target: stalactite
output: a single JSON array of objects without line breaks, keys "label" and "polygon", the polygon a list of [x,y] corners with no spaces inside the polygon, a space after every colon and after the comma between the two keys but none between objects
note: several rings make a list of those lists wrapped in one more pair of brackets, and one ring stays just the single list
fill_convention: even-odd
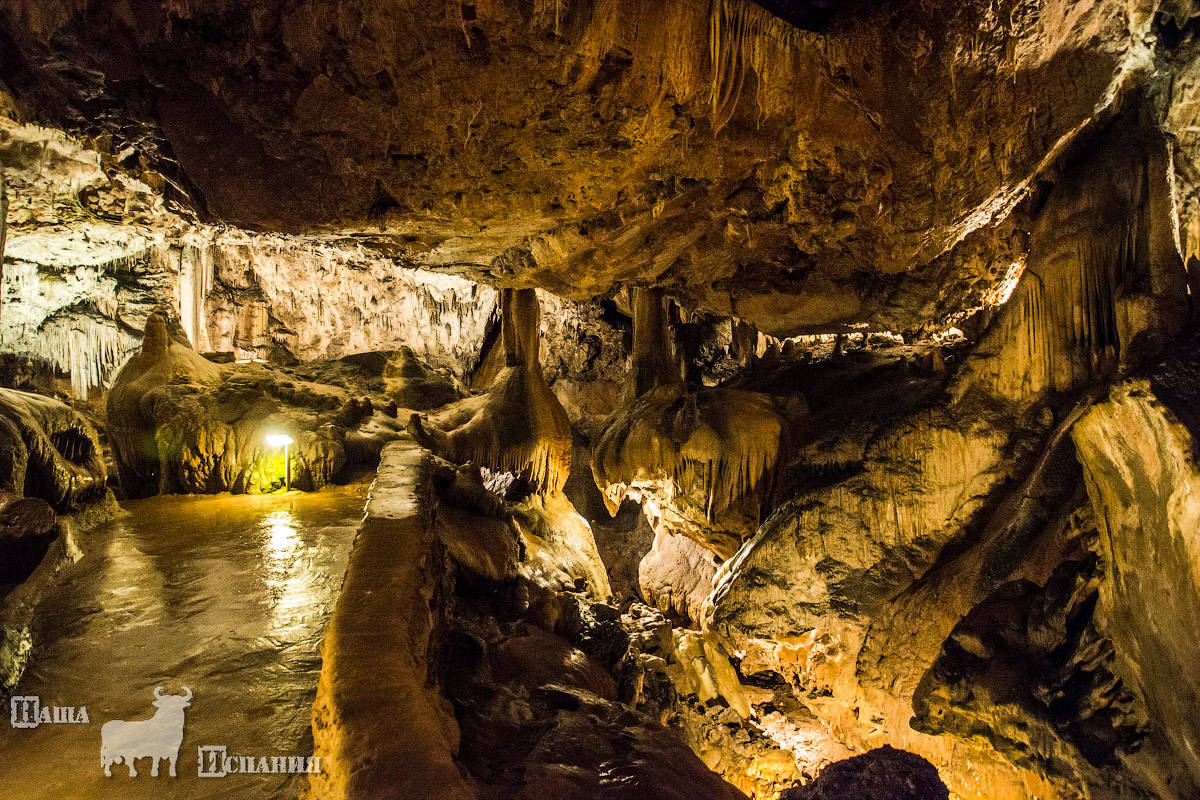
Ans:
[{"label": "stalactite", "polygon": [[634,314],[631,381],[629,399],[639,397],[660,386],[681,383],[680,368],[674,356],[673,340],[668,322],[666,297],[660,287],[634,290]]},{"label": "stalactite", "polygon": [[[3,300],[4,270],[4,255],[6,242],[7,230],[8,197],[6,183],[3,169],[0,169],[0,312],[2,312]],[[0,321],[2,321],[2,313],[0,313]]]},{"label": "stalactite", "polygon": [[762,8],[744,0],[714,0],[710,9],[709,44],[711,78],[709,91],[714,130],[719,131],[733,118],[749,72],[753,71],[757,86],[756,103],[761,117],[773,104],[764,94],[769,86],[784,86],[787,76],[782,70],[787,64],[787,50],[795,46],[799,32]]},{"label": "stalactite", "polygon": [[212,250],[209,242],[201,241],[187,242],[180,248],[179,261],[179,306],[180,318],[193,347],[198,350],[208,349],[206,301],[214,285],[214,270]]},{"label": "stalactite", "polygon": [[1158,219],[1171,213],[1167,147],[1159,135],[1142,126],[1135,113],[1116,123],[1105,141],[1075,164],[1050,194],[1032,233],[1028,263],[1014,292],[956,381],[955,395],[961,397],[971,385],[983,385],[1010,399],[1028,400],[1047,391],[1074,392],[1148,356],[1182,326],[1187,314],[1187,278],[1179,251],[1174,219]]},{"label": "stalactite", "polygon": [[540,306],[534,289],[506,289],[501,291],[501,321],[506,367],[496,379],[486,398],[466,423],[448,433],[426,428],[420,417],[414,415],[409,428],[423,444],[456,463],[475,463],[497,471],[527,474],[540,491],[550,494],[560,491],[570,472],[572,437],[570,422],[560,402],[546,384],[539,362]]},{"label": "stalactite", "polygon": [[107,385],[118,367],[139,347],[140,340],[115,327],[112,323],[89,317],[67,316],[48,320],[33,335],[25,339],[25,350],[13,350],[24,356],[48,363],[60,371],[69,374],[73,390],[77,397],[85,398],[90,389]]},{"label": "stalactite", "polygon": [[[627,389],[628,402],[606,420],[593,448],[592,473],[610,511],[614,513],[631,490],[680,509],[696,508],[708,529],[686,532],[725,558],[756,525],[766,492],[786,436],[788,421],[773,399],[765,395],[726,388],[694,389],[683,384],[673,350],[662,289],[639,290],[634,297],[633,365]],[[718,529],[717,520],[732,509],[740,508],[736,534]],[[690,516],[684,509],[678,516]]]},{"label": "stalactite", "polygon": [[[638,73],[647,77],[644,100],[653,107],[669,95],[681,103],[697,101],[709,107],[712,129],[718,132],[732,119],[747,81],[754,79],[759,120],[785,111],[796,103],[796,51],[811,46],[816,36],[800,31],[749,0],[711,0],[707,3],[687,2],[640,6],[616,2],[596,2],[578,48],[581,60],[576,79],[584,86],[594,79],[608,55],[618,49],[631,53]],[[542,27],[549,26],[550,0],[539,0],[536,6]]]},{"label": "stalactite", "polygon": [[85,397],[88,390],[107,384],[115,371],[136,347],[139,340],[125,331],[117,320],[117,281],[105,274],[109,266],[81,266],[56,272],[24,260],[9,265],[4,281],[6,294],[12,300],[0,331],[0,350],[42,362],[70,375],[73,389],[78,396]]},{"label": "stalactite", "polygon": [[669,479],[671,496],[683,496],[701,487],[704,514],[710,521],[741,499],[753,493],[777,461],[785,421],[773,402],[764,395],[728,389],[712,389],[687,395],[680,384],[658,388],[616,413],[607,421],[594,449],[593,470],[598,486],[618,505],[628,488],[660,476]]}]

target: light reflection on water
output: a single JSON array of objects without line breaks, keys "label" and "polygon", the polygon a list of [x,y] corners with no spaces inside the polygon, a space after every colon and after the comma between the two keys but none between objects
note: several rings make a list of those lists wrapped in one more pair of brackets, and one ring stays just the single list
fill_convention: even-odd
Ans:
[{"label": "light reflection on water", "polygon": [[[63,574],[60,585],[40,609],[35,626],[36,655],[16,693],[40,696],[45,705],[87,706],[91,725],[43,725],[30,731],[10,728],[7,706],[0,721],[0,798],[235,798],[296,797],[304,779],[262,776],[197,777],[197,747],[224,744],[232,755],[311,755],[310,715],[319,669],[319,648],[365,499],[365,484],[312,494],[153,498],[126,504],[130,513],[91,533],[86,557]],[[105,779],[99,763],[100,726],[110,719],[148,719],[156,685],[176,693],[183,684],[194,690],[175,778],[149,776],[149,760],[138,761],[139,777],[130,779],[125,765],[114,765],[112,779]]]}]

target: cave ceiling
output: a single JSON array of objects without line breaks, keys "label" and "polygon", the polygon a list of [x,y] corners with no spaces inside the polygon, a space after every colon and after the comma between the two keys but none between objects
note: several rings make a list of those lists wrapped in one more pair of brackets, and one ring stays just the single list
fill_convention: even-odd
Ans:
[{"label": "cave ceiling", "polygon": [[1182,59],[1190,6],[1119,0],[1042,0],[889,2],[650,0],[419,2],[412,0],[299,0],[283,3],[153,1],[3,0],[0,4],[0,71],[20,118],[77,132],[102,154],[105,165],[149,185],[183,215],[263,231],[362,244],[407,265],[447,271],[504,287],[536,286],[578,299],[630,286],[661,285],[686,304],[747,319],[778,336],[856,328],[912,330],[995,296],[1026,250],[1023,201],[1064,152],[1135,89],[1158,95],[1165,127],[1194,138],[1188,79],[1162,87],[1156,71],[1166,59]]}]

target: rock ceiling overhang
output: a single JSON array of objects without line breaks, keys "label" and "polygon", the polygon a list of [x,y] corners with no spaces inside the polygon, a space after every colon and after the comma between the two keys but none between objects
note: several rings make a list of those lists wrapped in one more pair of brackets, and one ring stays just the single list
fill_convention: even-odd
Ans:
[{"label": "rock ceiling overhang", "polygon": [[255,229],[361,241],[407,265],[446,270],[503,286],[535,285],[578,299],[629,285],[658,284],[699,307],[740,316],[777,335],[855,328],[912,329],[994,293],[1023,255],[1022,225],[1006,221],[1036,176],[1126,91],[1154,72],[1153,9],[1121,0],[869,3],[829,18],[834,3],[763,3],[782,15],[815,14],[824,32],[803,31],[742,0],[562,2],[494,0],[436,5],[410,0],[305,0],[276,8],[232,0],[205,3],[8,0],[0,4],[4,78],[28,117],[88,134],[111,164],[211,219]]}]

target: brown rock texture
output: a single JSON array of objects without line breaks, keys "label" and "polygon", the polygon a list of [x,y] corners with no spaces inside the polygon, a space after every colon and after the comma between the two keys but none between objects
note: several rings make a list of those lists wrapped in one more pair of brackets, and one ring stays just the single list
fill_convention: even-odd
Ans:
[{"label": "brown rock texture", "polygon": [[95,428],[77,412],[65,404],[44,396],[0,388],[0,491],[42,499],[61,512],[83,511],[88,505],[103,501],[107,496],[107,472],[101,448]]},{"label": "brown rock texture", "polygon": [[[311,784],[315,797],[644,798],[917,797],[1189,800],[1200,792],[1198,528],[1196,302],[1200,290],[1200,6],[1190,0],[761,0],[472,0],[124,1],[0,0],[0,247],[5,261],[0,339],[5,375],[43,364],[81,400],[110,384],[107,433],[128,492],[269,491],[286,480],[315,490],[343,468],[384,461],[330,636],[313,729],[331,768]],[[0,491],[41,496],[60,513],[105,490],[96,433],[54,403],[1,390]],[[587,466],[610,511],[636,500],[655,542],[628,525],[603,550],[626,549],[611,579],[587,519],[602,498],[579,487]],[[295,436],[293,471],[282,475],[262,436],[279,427]]]},{"label": "brown rock texture", "polygon": [[687,624],[698,624],[701,619],[701,610],[712,589],[712,582],[718,568],[717,560],[712,552],[688,537],[663,530],[655,533],[652,549],[639,563],[638,578],[641,593],[646,602],[671,618]]},{"label": "brown rock texture", "polygon": [[1154,721],[1150,745],[1128,759],[1127,768],[1165,797],[1186,797],[1200,791],[1200,764],[1197,760],[1197,721],[1193,712],[1200,697],[1200,678],[1193,653],[1186,643],[1200,624],[1200,542],[1197,538],[1196,499],[1198,472],[1193,437],[1155,395],[1146,381],[1132,381],[1115,386],[1106,400],[1091,410],[1072,431],[1100,532],[1099,548],[1106,576],[1099,584],[1098,611],[1113,642],[1115,672],[1141,699]]},{"label": "brown rock texture", "polygon": [[16,61],[12,79],[25,107],[51,110],[60,125],[96,119],[132,173],[187,195],[210,216],[243,225],[350,235],[405,262],[584,298],[627,282],[654,282],[713,310],[735,313],[775,335],[868,322],[882,328],[910,328],[1004,278],[987,259],[963,259],[947,275],[936,258],[1014,209],[1037,174],[1128,86],[1141,80],[1150,52],[1151,8],[1112,0],[1025,0],[1002,8],[952,2],[870,4],[816,32],[800,31],[745,0],[581,4],[503,0],[444,7],[403,0],[310,0],[273,14],[233,0],[195,5],[164,0],[124,10],[60,1],[7,0],[2,21]]},{"label": "brown rock texture", "polygon": [[315,800],[431,797],[464,800],[477,796],[454,763],[460,732],[446,700],[429,681],[429,655],[439,612],[432,602],[441,578],[438,549],[423,499],[429,454],[410,440],[400,440],[385,448],[383,459],[322,650],[322,671],[313,713],[314,755],[323,759],[322,771],[311,776],[309,796]]},{"label": "brown rock texture", "polygon": [[[1152,180],[1156,134],[1145,135],[1135,109],[1072,162],[1078,170],[1051,193],[1034,228],[1030,263],[1016,291],[948,387],[952,392],[877,428],[851,421],[840,438],[827,431],[798,446],[798,468],[812,454],[837,467],[828,480],[794,473],[800,489],[721,570],[703,620],[734,649],[748,651],[742,668],[776,670],[791,677],[805,706],[859,746],[889,743],[931,759],[953,791],[966,796],[1017,797],[1041,793],[1068,798],[1104,786],[1128,796],[1163,791],[1160,776],[1188,769],[1178,746],[1143,745],[1147,704],[1114,651],[1121,650],[1107,616],[1096,612],[1096,580],[1108,580],[1107,560],[1088,557],[1079,517],[1082,479],[1073,463],[1071,443],[1097,394],[1083,391],[1150,362],[1185,322],[1183,267],[1169,233],[1154,239],[1158,224],[1170,224],[1166,188]],[[1144,759],[1173,767],[1122,767]],[[1030,664],[1041,664],[1035,675],[1020,677]],[[1169,716],[1160,716],[1161,729],[1174,728]],[[1092,500],[1097,519],[1109,512]]]}]

